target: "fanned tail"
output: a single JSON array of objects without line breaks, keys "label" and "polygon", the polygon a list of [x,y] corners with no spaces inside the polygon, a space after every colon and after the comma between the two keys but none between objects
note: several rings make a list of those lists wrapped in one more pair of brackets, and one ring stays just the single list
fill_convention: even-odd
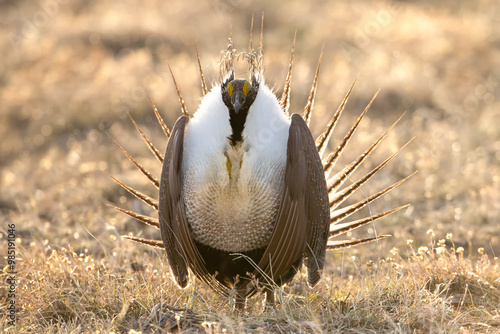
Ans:
[{"label": "fanned tail", "polygon": [[[160,227],[158,219],[118,207],[114,205],[109,204],[107,205],[122,213],[156,229],[160,229]],[[157,211],[159,205],[158,201],[127,185],[121,181],[110,175],[109,176],[123,188],[140,200],[150,206]],[[141,172],[158,190],[159,187],[159,181],[122,147],[118,142],[111,138],[114,143],[122,152]],[[146,144],[157,160],[161,163],[163,162],[163,156],[148,137],[143,132],[130,114],[129,115],[131,121],[143,140]],[[129,236],[123,236],[123,238],[156,248],[164,248],[162,241]],[[161,116],[152,100],[148,96],[159,124],[168,140],[170,136],[170,131],[168,127]]]},{"label": "fanned tail", "polygon": [[[416,172],[376,193],[354,204],[338,209],[340,205],[401,152],[411,141],[409,141],[389,157],[357,181],[339,191],[340,187],[369,156],[401,119],[404,115],[400,116],[381,136],[353,161],[332,177],[328,179],[329,174],[348,144],[377,95],[377,92],[343,138],[337,147],[328,156],[323,162],[330,202],[330,224],[329,239],[348,232],[408,207],[408,205],[401,206],[375,215],[371,215],[364,218],[344,223],[339,223],[370,203],[386,194],[413,176]],[[358,78],[356,78],[338,108],[321,135],[316,140],[316,147],[321,158],[327,146],[332,133],[344,109],[346,103]],[[390,235],[381,235],[373,237],[350,240],[327,240],[327,250],[342,249],[382,239]],[[304,117],[310,118],[310,112],[305,112]]]}]

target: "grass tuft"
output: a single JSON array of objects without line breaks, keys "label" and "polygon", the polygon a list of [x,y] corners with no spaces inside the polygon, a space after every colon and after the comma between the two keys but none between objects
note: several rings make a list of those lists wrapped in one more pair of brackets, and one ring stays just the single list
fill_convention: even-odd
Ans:
[{"label": "grass tuft", "polygon": [[306,276],[303,271],[294,282],[278,291],[278,305],[275,310],[263,312],[263,295],[250,299],[246,313],[240,314],[232,309],[232,301],[217,296],[205,285],[195,281],[185,290],[179,290],[175,285],[164,262],[165,256],[150,251],[139,258],[133,259],[134,248],[127,246],[121,251],[96,259],[86,251],[79,253],[70,248],[53,249],[50,244],[34,243],[21,250],[22,258],[19,266],[18,331],[42,333],[56,331],[67,333],[79,330],[92,331],[146,332],[159,329],[197,331],[209,333],[246,332],[349,332],[370,331],[435,332],[482,331],[500,327],[500,278],[499,259],[487,255],[481,248],[476,255],[465,257],[461,247],[456,248],[451,238],[437,240],[431,233],[428,245],[416,247],[410,241],[404,250],[392,249],[391,256],[363,263],[355,256],[343,254],[345,261],[341,274],[345,276],[344,282],[333,272],[326,272],[318,288],[308,289]]}]

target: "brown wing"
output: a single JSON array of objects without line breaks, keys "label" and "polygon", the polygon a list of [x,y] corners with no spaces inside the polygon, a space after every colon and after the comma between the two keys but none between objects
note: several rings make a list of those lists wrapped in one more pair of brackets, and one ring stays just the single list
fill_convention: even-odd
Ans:
[{"label": "brown wing", "polygon": [[258,266],[270,277],[276,282],[283,276],[287,275],[293,264],[300,260],[305,252],[308,256],[307,266],[309,273],[309,284],[314,285],[319,279],[319,273],[323,266],[324,259],[329,229],[329,217],[328,196],[325,179],[321,162],[308,126],[300,115],[294,114],[291,118],[291,122],[287,147],[287,161],[285,173],[285,186],[274,231],[269,244]]},{"label": "brown wing", "polygon": [[169,140],[163,161],[159,192],[159,207],[158,211],[162,240],[167,253],[168,261],[175,279],[178,285],[183,288],[187,286],[188,278],[187,262],[183,254],[182,246],[175,232],[178,228],[176,209],[176,204],[180,198],[179,185],[181,174],[182,157],[184,133],[186,125],[189,120],[187,116],[182,116],[177,121],[174,127]]},{"label": "brown wing", "polygon": [[305,200],[306,202],[307,226],[307,233],[308,243],[306,251],[307,259],[305,263],[308,270],[308,282],[311,287],[318,283],[324,264],[327,243],[329,235],[330,221],[330,216],[329,199],[326,180],[321,159],[312,136],[306,122],[301,119],[296,122],[305,140],[302,144],[307,158],[307,167],[306,180],[307,184]]},{"label": "brown wing", "polygon": [[189,120],[189,116],[181,116],[175,124],[171,134],[164,158],[161,176],[159,194],[159,211],[158,209],[160,227],[163,243],[167,253],[167,257],[175,279],[178,285],[183,288],[187,286],[188,280],[188,272],[187,268],[189,267],[197,277],[211,285],[215,290],[221,293],[227,293],[227,289],[213,279],[206,269],[204,262],[196,247],[190,233],[185,212],[185,206],[182,196],[182,167],[184,136],[186,126]]}]

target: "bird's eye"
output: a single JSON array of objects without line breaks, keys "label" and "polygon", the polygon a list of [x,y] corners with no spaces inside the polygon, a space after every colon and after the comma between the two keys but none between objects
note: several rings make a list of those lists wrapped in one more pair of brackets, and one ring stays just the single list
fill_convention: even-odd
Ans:
[{"label": "bird's eye", "polygon": [[227,90],[230,97],[232,97],[233,91],[233,86],[230,82],[227,86]]},{"label": "bird's eye", "polygon": [[250,85],[248,81],[246,81],[243,86],[243,89],[242,89],[244,96],[248,96],[247,95],[250,89]]}]

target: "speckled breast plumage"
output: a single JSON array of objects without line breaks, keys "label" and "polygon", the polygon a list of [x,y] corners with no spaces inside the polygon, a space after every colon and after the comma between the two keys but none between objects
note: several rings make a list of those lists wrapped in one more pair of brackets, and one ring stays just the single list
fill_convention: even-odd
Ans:
[{"label": "speckled breast plumage", "polygon": [[208,177],[203,181],[195,175],[201,171],[192,169],[185,172],[183,194],[186,210],[187,219],[194,239],[202,244],[225,251],[234,252],[242,252],[264,247],[268,244],[272,234],[284,185],[284,166],[270,166],[266,173],[250,175],[252,172],[241,173],[237,182],[231,183],[225,173],[204,174]]}]

